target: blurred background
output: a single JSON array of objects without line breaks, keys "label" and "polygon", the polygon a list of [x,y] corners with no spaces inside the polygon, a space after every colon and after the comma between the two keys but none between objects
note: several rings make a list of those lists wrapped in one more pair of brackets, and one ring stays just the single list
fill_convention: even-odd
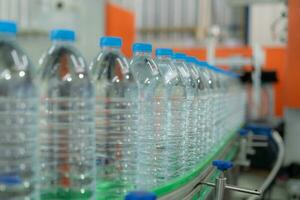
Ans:
[{"label": "blurred background", "polygon": [[125,41],[124,49],[128,48],[127,44],[133,41],[146,41],[154,43],[155,45],[176,47],[181,48],[195,48],[204,47],[207,43],[208,37],[212,34],[218,34],[218,45],[224,47],[246,47],[254,43],[257,43],[266,47],[281,47],[285,46],[287,39],[287,6],[286,1],[274,0],[164,0],[53,0],[0,0],[0,19],[13,19],[18,21],[21,30],[20,35],[24,41],[30,44],[33,37],[36,45],[40,42],[47,42],[48,35],[48,31],[55,27],[61,27],[75,29],[78,34],[78,44],[87,57],[91,58],[95,55],[98,37],[104,35],[121,35]]},{"label": "blurred background", "polygon": [[[99,50],[98,41],[101,36],[105,35],[122,37],[124,42],[122,49],[127,58],[131,56],[131,44],[136,41],[153,43],[154,47],[170,47],[197,57],[204,60],[215,61],[211,56],[225,58],[246,57],[253,61],[260,57],[262,61],[260,66],[263,71],[275,73],[276,81],[272,82],[270,89],[262,90],[260,102],[264,105],[259,108],[259,120],[267,118],[280,127],[286,146],[286,152],[284,162],[285,168],[281,175],[281,181],[288,177],[299,178],[300,149],[299,145],[300,139],[300,88],[300,69],[298,60],[300,56],[300,0],[295,0],[0,0],[0,19],[9,19],[16,20],[19,24],[20,31],[18,37],[36,65],[43,51],[49,46],[48,33],[52,28],[69,28],[77,31],[77,46],[89,62],[93,60]],[[254,66],[247,64],[237,64],[236,70],[252,71]],[[294,184],[295,191],[300,191],[300,183]],[[278,199],[283,200],[288,198],[277,194]],[[257,46],[261,49],[260,53],[254,52]],[[224,64],[224,68],[235,67]]]},{"label": "blurred background", "polygon": [[[36,64],[41,54],[49,44],[48,35],[49,30],[59,27],[75,29],[77,33],[77,45],[88,61],[92,60],[98,51],[98,38],[104,35],[121,36],[124,42],[123,51],[127,57],[131,57],[131,44],[135,41],[150,42],[156,47],[171,47],[206,60],[206,47],[212,43],[211,37],[215,40],[217,47],[216,52],[217,56],[233,56],[237,55],[252,56],[252,46],[258,44],[265,50],[265,60],[264,67],[277,71],[279,80],[283,80],[283,73],[285,64],[288,22],[287,16],[288,12],[287,2],[282,0],[0,0],[0,19],[12,19],[18,21],[20,29],[19,38],[22,44],[30,54]],[[275,87],[275,115],[283,116],[282,95],[283,86],[281,81]]]}]

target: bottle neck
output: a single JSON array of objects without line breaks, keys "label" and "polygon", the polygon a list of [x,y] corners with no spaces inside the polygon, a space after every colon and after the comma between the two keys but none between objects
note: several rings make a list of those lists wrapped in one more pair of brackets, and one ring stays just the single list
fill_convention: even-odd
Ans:
[{"label": "bottle neck", "polygon": [[100,48],[103,50],[106,51],[120,51],[120,47],[106,46],[104,46]]},{"label": "bottle neck", "polygon": [[167,55],[160,55],[155,57],[157,57],[157,59],[171,59],[171,56]]},{"label": "bottle neck", "polygon": [[150,57],[153,55],[151,53],[147,52],[134,52],[134,56],[141,56]]},{"label": "bottle neck", "polygon": [[67,41],[55,40],[51,42],[55,45],[64,46],[70,46],[74,44],[74,42],[72,41]]}]

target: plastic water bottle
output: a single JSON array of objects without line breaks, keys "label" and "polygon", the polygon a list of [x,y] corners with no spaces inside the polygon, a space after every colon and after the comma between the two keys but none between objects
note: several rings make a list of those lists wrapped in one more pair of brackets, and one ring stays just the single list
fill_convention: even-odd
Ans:
[{"label": "plastic water bottle", "polygon": [[218,132],[217,133],[217,141],[221,141],[231,133],[239,128],[240,125],[239,122],[240,119],[235,118],[240,111],[236,109],[243,100],[242,98],[236,98],[237,93],[237,86],[240,85],[234,81],[237,80],[237,75],[229,71],[214,67],[215,74],[218,78],[219,86],[218,94],[219,96],[217,104],[218,106],[216,112],[219,114],[216,114],[217,118],[216,119],[216,124]]},{"label": "plastic water bottle", "polygon": [[138,86],[132,74],[127,61],[121,52],[120,48],[122,44],[122,40],[117,37],[101,37],[100,42],[101,50],[99,54],[90,66],[96,88],[96,114],[97,158],[97,199],[118,199],[124,197],[127,192],[133,190],[135,181],[136,155],[136,140],[138,117]]},{"label": "plastic water bottle", "polygon": [[161,163],[165,160],[164,155],[161,150],[162,135],[164,134],[163,127],[164,122],[163,113],[167,110],[164,104],[163,87],[163,82],[157,66],[152,57],[152,45],[145,43],[135,43],[133,46],[134,55],[130,63],[133,74],[138,83],[139,97],[138,111],[139,115],[138,131],[136,136],[137,154],[136,185],[137,189],[149,190],[158,185],[161,171]]},{"label": "plastic water bottle", "polygon": [[[224,70],[224,75],[223,73],[221,77],[220,75],[220,81],[222,84],[222,91],[223,95],[222,103],[227,107],[223,107],[221,111],[222,113],[220,124],[223,128],[223,132],[221,136],[224,138],[225,137],[229,134],[232,128],[236,128],[238,127],[234,127],[238,122],[239,124],[239,119],[235,119],[235,115],[239,113],[239,110],[235,110],[239,105],[239,104],[238,100],[236,103],[235,99],[236,91],[236,87],[235,85],[231,85],[234,78],[232,74]],[[230,103],[235,103],[234,106]],[[234,122],[231,120],[235,120]],[[235,113],[231,112],[234,111]]]},{"label": "plastic water bottle", "polygon": [[197,94],[196,81],[192,76],[192,72],[190,68],[186,65],[186,55],[182,53],[174,53],[172,57],[174,64],[177,69],[185,89],[185,100],[183,105],[182,122],[183,126],[184,124],[184,129],[182,130],[183,136],[181,157],[182,163],[182,173],[192,168],[196,158],[196,146],[195,141],[196,131],[194,122],[196,121],[194,117],[195,111],[196,98]]},{"label": "plastic water bottle", "polygon": [[[235,92],[231,93],[231,89],[229,85],[230,81],[233,77],[229,72],[224,70],[220,69],[218,74],[220,85],[220,91],[219,89],[220,98],[218,99],[220,104],[218,109],[219,115],[218,123],[219,127],[219,131],[218,136],[220,141],[221,140],[227,136],[230,132],[230,127],[233,122],[230,122],[226,120],[232,117],[230,113],[231,108],[231,104],[229,102],[233,100],[234,98]],[[237,103],[234,107],[238,105],[238,101]],[[234,90],[234,86],[232,89]]]},{"label": "plastic water bottle", "polygon": [[38,96],[36,86],[34,82],[34,76],[32,63],[24,52],[17,43],[16,38],[17,26],[15,22],[9,21],[0,21],[0,64],[1,68],[0,89],[0,121],[1,127],[0,138],[0,199],[6,200],[25,199],[38,199],[37,184],[38,173],[37,166],[37,124],[38,102]]},{"label": "plastic water bottle", "polygon": [[209,91],[209,85],[208,81],[199,69],[198,66],[198,62],[197,58],[193,57],[186,57],[187,66],[190,68],[191,74],[196,84],[196,96],[193,108],[193,126],[195,130],[193,143],[194,147],[194,159],[192,159],[192,166],[198,164],[205,155],[205,146],[208,146],[207,140],[209,137],[208,116],[208,108],[210,103],[208,99]]},{"label": "plastic water bottle", "polygon": [[246,116],[247,98],[246,89],[244,85],[242,83],[240,79],[240,77],[234,77],[236,78],[232,79],[231,85],[237,86],[236,87],[236,91],[235,93],[233,102],[227,102],[233,106],[234,105],[239,105],[235,108],[236,110],[236,112],[232,110],[229,110],[233,113],[237,113],[239,114],[235,115],[235,119],[237,122],[236,126],[240,128],[245,122],[246,120]]},{"label": "plastic water bottle", "polygon": [[224,92],[223,104],[227,106],[224,107],[222,111],[224,113],[222,117],[222,125],[220,125],[224,127],[224,133],[226,133],[222,136],[224,137],[228,134],[240,128],[243,124],[245,120],[245,116],[246,100],[245,91],[241,85],[239,81],[239,76],[229,71],[223,71],[224,75],[222,77],[221,75],[221,80]]},{"label": "plastic water bottle", "polygon": [[181,171],[182,162],[181,157],[181,153],[185,147],[183,144],[183,139],[185,135],[184,129],[185,127],[184,111],[185,93],[185,89],[175,66],[173,62],[171,57],[173,53],[171,49],[165,49],[161,48],[156,50],[156,58],[155,60],[161,74],[162,74],[164,86],[164,91],[166,98],[166,119],[164,131],[164,138],[161,140],[165,143],[161,148],[162,151],[164,151],[165,157],[164,163],[161,164],[161,168],[165,170],[162,174],[162,183],[179,175],[180,175]]},{"label": "plastic water bottle", "polygon": [[203,77],[205,80],[208,89],[207,90],[203,96],[204,97],[202,111],[199,117],[203,119],[204,120],[202,130],[203,132],[201,141],[202,141],[207,145],[203,145],[204,149],[202,152],[204,151],[204,155],[206,155],[210,153],[213,149],[215,142],[216,138],[215,137],[215,129],[216,131],[215,122],[215,117],[214,110],[215,112],[216,90],[216,81],[209,68],[209,66],[207,62],[199,61],[198,59],[197,64],[199,72]]},{"label": "plastic water bottle", "polygon": [[221,137],[223,129],[222,125],[221,127],[222,116],[223,112],[222,113],[223,101],[223,97],[222,84],[220,80],[220,70],[214,66],[208,65],[207,64],[208,72],[214,84],[214,87],[212,91],[212,111],[213,115],[212,119],[213,123],[213,138],[214,136],[213,142],[217,144],[221,141],[222,137]]},{"label": "plastic water bottle", "polygon": [[52,45],[43,56],[40,61],[41,68],[39,73],[40,77],[41,99],[40,137],[41,175],[40,183],[41,187],[41,199],[94,199],[95,195],[95,153],[94,106],[95,102],[94,89],[87,65],[84,59],[78,51],[74,48],[73,43],[75,39],[75,33],[70,30],[52,30],[51,35]]}]

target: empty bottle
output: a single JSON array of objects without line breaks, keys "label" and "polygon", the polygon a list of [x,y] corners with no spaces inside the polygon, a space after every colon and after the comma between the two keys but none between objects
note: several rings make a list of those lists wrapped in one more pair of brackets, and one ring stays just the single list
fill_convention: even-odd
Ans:
[{"label": "empty bottle", "polygon": [[162,116],[166,112],[166,108],[164,105],[163,86],[162,79],[157,66],[152,57],[152,45],[144,43],[135,43],[133,46],[134,55],[130,63],[130,66],[138,84],[139,105],[138,108],[139,117],[138,130],[136,138],[137,155],[136,184],[137,189],[149,190],[158,185],[161,172],[161,163],[165,160],[164,155],[161,150],[162,143],[162,135],[164,134],[163,127],[165,120]]},{"label": "empty bottle", "polygon": [[52,30],[51,35],[52,45],[40,60],[40,74],[41,102],[40,136],[41,176],[40,184],[41,186],[41,199],[66,199],[83,200],[94,199],[95,195],[95,133],[94,129],[95,125],[94,116],[95,100],[93,84],[85,60],[75,48],[73,44],[75,40],[75,35],[74,31],[68,30]]},{"label": "empty bottle", "polygon": [[100,42],[101,50],[99,54],[91,64],[90,69],[93,75],[93,80],[96,87],[96,113],[97,159],[97,199],[119,199],[125,196],[126,193],[134,188],[134,184],[136,161],[136,140],[138,117],[137,109],[138,101],[138,89],[137,84],[132,74],[127,61],[120,49],[122,41],[119,37],[101,37]]},{"label": "empty bottle", "polygon": [[185,129],[184,110],[184,103],[186,99],[185,90],[184,86],[180,78],[180,76],[171,58],[173,54],[172,49],[167,49],[161,48],[156,50],[156,57],[155,61],[161,74],[162,74],[164,86],[164,94],[166,98],[166,110],[165,114],[166,119],[164,125],[164,132],[162,140],[163,144],[161,147],[161,151],[163,151],[165,157],[164,161],[161,165],[161,169],[163,169],[161,177],[161,181],[164,182],[175,177],[176,177],[182,173],[181,168],[182,165],[181,154],[184,148],[183,141],[185,134],[184,127]]},{"label": "empty bottle", "polygon": [[17,43],[16,38],[17,26],[15,22],[9,21],[0,21],[0,64],[1,68],[0,85],[0,139],[0,199],[6,200],[25,199],[38,199],[37,186],[38,171],[37,168],[37,124],[38,102],[38,96],[36,86],[34,79],[33,67],[31,62],[27,56]]}]

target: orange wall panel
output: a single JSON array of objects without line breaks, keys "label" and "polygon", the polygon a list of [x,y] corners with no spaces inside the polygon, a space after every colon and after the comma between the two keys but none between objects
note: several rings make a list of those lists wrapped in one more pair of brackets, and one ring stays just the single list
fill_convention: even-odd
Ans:
[{"label": "orange wall panel", "polygon": [[105,35],[108,36],[117,36],[122,38],[123,40],[122,52],[128,57],[130,57],[132,53],[131,52],[131,46],[135,39],[135,19],[134,14],[133,12],[121,7],[118,5],[108,2],[105,7]]},{"label": "orange wall panel", "polygon": [[285,106],[292,108],[300,108],[300,60],[300,21],[300,0],[288,0],[288,19],[289,23],[288,28],[288,34],[287,57],[287,66],[285,70],[285,83],[284,87],[285,89],[284,100]]}]

